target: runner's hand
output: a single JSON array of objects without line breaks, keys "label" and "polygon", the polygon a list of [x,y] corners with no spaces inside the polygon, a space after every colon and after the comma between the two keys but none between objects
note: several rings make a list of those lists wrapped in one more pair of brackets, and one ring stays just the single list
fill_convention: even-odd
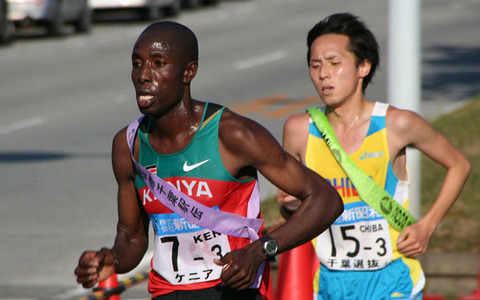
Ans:
[{"label": "runner's hand", "polygon": [[222,281],[228,286],[235,289],[240,290],[246,289],[253,284],[256,278],[258,268],[260,264],[265,258],[262,253],[259,255],[254,253],[255,247],[252,243],[247,246],[228,253],[220,259],[215,259],[214,262],[218,265],[224,266],[221,275]]},{"label": "runner's hand", "polygon": [[80,258],[77,266],[74,272],[77,277],[77,282],[85,288],[90,288],[94,286],[99,282],[104,280],[111,276],[115,271],[115,259],[111,250],[103,247],[100,251],[86,251],[82,254]]},{"label": "runner's hand", "polygon": [[414,224],[406,227],[400,234],[397,243],[398,251],[406,256],[411,257],[416,257],[426,252],[430,238],[436,228],[430,228],[429,224],[424,224],[421,220],[420,222]]}]

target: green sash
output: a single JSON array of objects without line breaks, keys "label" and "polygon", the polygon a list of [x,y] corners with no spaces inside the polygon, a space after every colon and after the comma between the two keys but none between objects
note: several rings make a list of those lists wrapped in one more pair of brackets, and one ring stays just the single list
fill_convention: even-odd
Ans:
[{"label": "green sash", "polygon": [[381,215],[397,230],[401,232],[407,226],[415,223],[414,219],[408,211],[392,198],[392,197],[385,189],[381,187],[371,178],[366,174],[354,163],[341,146],[336,137],[333,128],[322,111],[315,107],[306,109],[318,129],[322,134],[332,153],[354,185],[360,198]]}]

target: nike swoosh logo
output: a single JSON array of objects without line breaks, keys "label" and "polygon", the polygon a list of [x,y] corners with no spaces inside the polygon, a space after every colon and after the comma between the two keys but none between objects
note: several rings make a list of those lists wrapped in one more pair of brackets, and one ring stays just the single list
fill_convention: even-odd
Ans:
[{"label": "nike swoosh logo", "polygon": [[183,166],[183,168],[184,172],[188,172],[208,162],[211,159],[207,159],[207,160],[202,161],[198,163],[192,165],[188,165],[188,162],[186,161]]}]

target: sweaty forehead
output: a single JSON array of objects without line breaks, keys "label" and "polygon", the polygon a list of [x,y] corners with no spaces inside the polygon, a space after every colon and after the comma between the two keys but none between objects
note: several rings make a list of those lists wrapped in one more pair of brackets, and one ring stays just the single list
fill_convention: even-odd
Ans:
[{"label": "sweaty forehead", "polygon": [[135,47],[136,49],[146,47],[153,51],[165,51],[169,52],[174,50],[178,51],[180,47],[181,48],[177,37],[171,32],[164,30],[149,30],[151,31],[146,31],[141,34],[137,40]]},{"label": "sweaty forehead", "polygon": [[340,56],[353,55],[353,54],[350,48],[349,38],[343,35],[333,34],[327,34],[319,37],[312,43],[311,50],[310,59],[318,58],[322,57],[327,59],[331,59]]},{"label": "sweaty forehead", "polygon": [[168,37],[166,35],[164,32],[150,30],[146,29],[148,30],[144,30],[138,37],[136,41],[136,44],[145,43],[150,43],[156,40],[163,40]]}]

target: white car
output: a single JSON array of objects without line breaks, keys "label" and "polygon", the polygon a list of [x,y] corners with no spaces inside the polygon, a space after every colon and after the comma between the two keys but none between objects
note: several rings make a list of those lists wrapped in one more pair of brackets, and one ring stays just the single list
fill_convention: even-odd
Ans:
[{"label": "white car", "polygon": [[127,9],[132,9],[141,10],[143,18],[149,20],[154,20],[162,16],[161,12],[164,12],[168,15],[176,15],[180,12],[182,0],[90,0],[90,5],[94,11],[116,10]]},{"label": "white car", "polygon": [[91,18],[91,10],[87,0],[7,0],[9,8],[8,18],[15,24],[15,27],[23,27],[34,24],[46,26],[49,35],[62,35],[64,32],[64,25],[67,23],[73,24],[76,32],[87,32],[90,30]]}]

